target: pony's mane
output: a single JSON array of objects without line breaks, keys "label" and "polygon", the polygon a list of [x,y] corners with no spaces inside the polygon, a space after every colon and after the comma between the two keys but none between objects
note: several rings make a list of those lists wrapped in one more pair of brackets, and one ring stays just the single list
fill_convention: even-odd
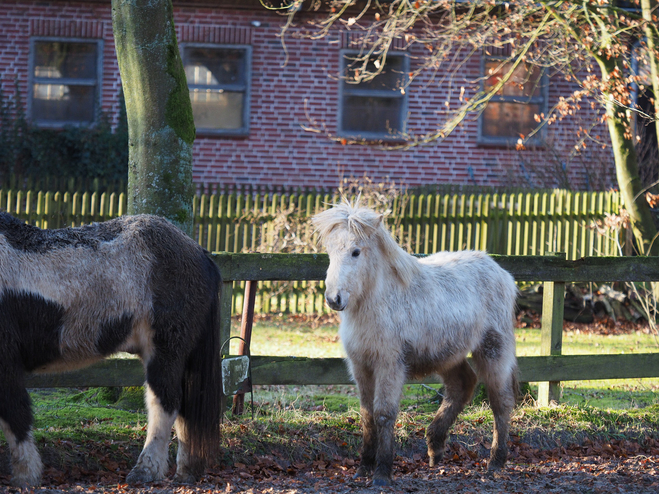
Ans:
[{"label": "pony's mane", "polygon": [[387,262],[392,268],[396,275],[406,287],[410,284],[414,276],[418,275],[419,269],[417,261],[400,247],[385,226],[382,214],[376,212],[369,208],[359,206],[359,198],[353,204],[344,198],[342,202],[316,215],[312,220],[319,237],[319,242],[324,243],[334,229],[341,228],[346,229],[352,234],[361,239],[375,241],[379,244]]}]

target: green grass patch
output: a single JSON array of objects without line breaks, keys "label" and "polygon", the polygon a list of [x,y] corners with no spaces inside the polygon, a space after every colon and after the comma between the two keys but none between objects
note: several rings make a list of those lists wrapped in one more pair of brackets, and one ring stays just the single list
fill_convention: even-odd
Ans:
[{"label": "green grass patch", "polygon": [[[562,353],[566,355],[607,354],[652,353],[659,352],[657,341],[653,335],[640,332],[625,334],[619,334],[603,335],[590,333],[564,332]],[[519,328],[515,330],[518,356],[540,356],[541,340],[541,329]]]}]

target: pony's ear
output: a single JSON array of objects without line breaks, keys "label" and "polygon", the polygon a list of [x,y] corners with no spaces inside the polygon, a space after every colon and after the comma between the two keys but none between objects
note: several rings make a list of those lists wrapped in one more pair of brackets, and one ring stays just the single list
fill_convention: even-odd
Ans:
[{"label": "pony's ear", "polygon": [[372,214],[365,218],[364,223],[369,227],[374,230],[378,230],[383,223],[383,216],[382,214],[371,211]]}]

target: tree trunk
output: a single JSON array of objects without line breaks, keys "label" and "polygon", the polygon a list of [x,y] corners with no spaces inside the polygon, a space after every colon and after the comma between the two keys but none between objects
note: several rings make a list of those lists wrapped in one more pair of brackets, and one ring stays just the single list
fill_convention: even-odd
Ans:
[{"label": "tree trunk", "polygon": [[657,136],[657,142],[659,143],[659,107],[659,58],[657,42],[656,24],[652,17],[654,13],[656,17],[659,13],[656,0],[641,0],[642,15],[646,22],[644,26],[644,32],[646,39],[650,67],[651,81],[654,97],[654,110],[655,128]]},{"label": "tree trunk", "polygon": [[128,193],[128,214],[150,213],[166,217],[188,234],[192,235],[192,198],[194,192],[192,182],[192,147],[195,136],[195,129],[185,74],[178,48],[173,18],[172,0],[112,0],[112,17],[117,56],[125,98],[129,136]]},{"label": "tree trunk", "polygon": [[[612,94],[605,94],[607,122],[614,154],[617,179],[625,208],[629,213],[633,231],[639,253],[645,255],[659,255],[659,241],[654,241],[657,234],[657,229],[652,218],[649,206],[645,198],[644,190],[639,175],[636,151],[631,136],[631,123],[625,109],[617,105]],[[609,79],[613,76],[616,65],[616,60],[612,58],[598,58],[597,60],[602,72],[603,79]]]}]

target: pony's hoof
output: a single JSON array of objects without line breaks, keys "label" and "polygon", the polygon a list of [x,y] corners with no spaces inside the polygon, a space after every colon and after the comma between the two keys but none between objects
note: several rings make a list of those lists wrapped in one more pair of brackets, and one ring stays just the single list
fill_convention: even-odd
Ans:
[{"label": "pony's hoof", "polygon": [[183,474],[176,473],[173,479],[174,482],[182,484],[193,484],[195,483],[197,479],[193,474],[189,473],[181,473]]},{"label": "pony's hoof", "polygon": [[371,470],[366,467],[362,466],[359,466],[357,470],[353,477],[355,480],[360,478],[364,478],[370,476],[371,472]]},{"label": "pony's hoof", "polygon": [[375,477],[373,480],[373,484],[372,482],[373,487],[388,487],[392,485],[392,480],[386,477]]},{"label": "pony's hoof", "polygon": [[20,478],[13,477],[10,481],[10,485],[13,487],[22,489],[32,487],[37,487],[41,485],[41,478],[30,479]]},{"label": "pony's hoof", "polygon": [[139,469],[135,468],[126,476],[126,483],[131,484],[147,483],[152,482],[155,480],[159,480],[158,476],[154,473],[144,469]]},{"label": "pony's hoof", "polygon": [[442,459],[443,455],[441,454],[429,454],[429,467],[432,468],[436,466]]}]

